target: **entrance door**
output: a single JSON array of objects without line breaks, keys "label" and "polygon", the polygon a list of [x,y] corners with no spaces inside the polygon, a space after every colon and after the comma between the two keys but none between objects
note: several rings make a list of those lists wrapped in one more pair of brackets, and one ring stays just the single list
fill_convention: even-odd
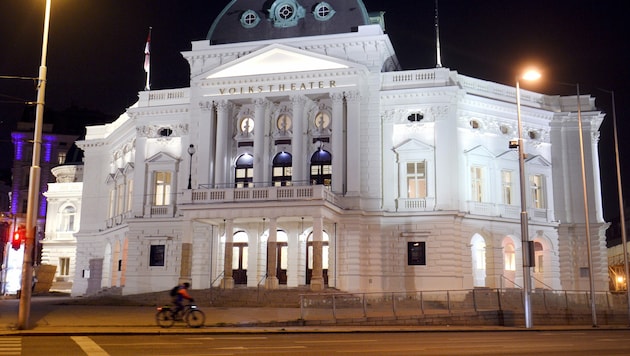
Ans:
[{"label": "entrance door", "polygon": [[234,243],[233,245],[232,276],[235,284],[247,284],[247,274],[248,252],[248,243],[238,242],[240,243]]},{"label": "entrance door", "polygon": [[287,242],[277,242],[277,269],[276,273],[279,283],[280,284],[287,285],[287,275],[288,257],[287,252],[288,250],[288,246]]},{"label": "entrance door", "polygon": [[[306,267],[307,265],[306,276],[306,284],[309,285],[312,277],[313,261],[312,263],[313,253],[313,244],[312,240],[307,242]],[[323,241],[322,248],[322,276],[323,274],[324,285],[328,285],[328,252],[329,250],[328,241]]]}]

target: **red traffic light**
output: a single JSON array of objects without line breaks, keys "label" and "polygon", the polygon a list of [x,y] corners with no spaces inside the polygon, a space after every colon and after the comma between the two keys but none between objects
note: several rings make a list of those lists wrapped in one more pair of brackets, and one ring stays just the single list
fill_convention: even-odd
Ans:
[{"label": "red traffic light", "polygon": [[24,231],[21,229],[17,229],[19,230],[15,231],[11,240],[11,244],[13,249],[15,250],[19,250],[23,240],[24,236]]}]

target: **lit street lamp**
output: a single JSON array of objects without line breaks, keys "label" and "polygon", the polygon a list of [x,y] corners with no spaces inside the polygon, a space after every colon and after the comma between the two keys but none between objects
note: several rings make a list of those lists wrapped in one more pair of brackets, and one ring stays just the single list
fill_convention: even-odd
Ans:
[{"label": "lit street lamp", "polygon": [[[525,163],[525,158],[522,127],[520,95],[520,86],[519,79],[517,76],[516,81],[516,98],[518,129],[518,148],[519,164],[520,184],[521,218],[520,222],[521,226],[522,255],[523,265],[523,278],[525,327],[530,329],[532,326],[531,296],[530,253],[528,226],[527,203],[526,196]],[[540,73],[533,70],[528,70],[519,78],[526,80],[536,80],[540,78]]]},{"label": "lit street lamp", "polygon": [[192,175],[192,158],[196,151],[196,150],[193,144],[190,144],[187,150],[187,151],[190,156],[189,174],[188,181],[188,185],[187,189],[192,189],[191,179]]}]

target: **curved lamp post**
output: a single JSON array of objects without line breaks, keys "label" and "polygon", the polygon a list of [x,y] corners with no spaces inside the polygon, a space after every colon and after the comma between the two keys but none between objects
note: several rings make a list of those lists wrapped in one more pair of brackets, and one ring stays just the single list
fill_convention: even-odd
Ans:
[{"label": "curved lamp post", "polygon": [[192,189],[191,181],[192,165],[192,158],[196,151],[196,150],[193,144],[190,144],[187,150],[187,151],[190,156],[189,174],[188,181],[188,185],[187,189]]},{"label": "curved lamp post", "polygon": [[29,174],[29,183],[26,218],[26,235],[22,270],[21,293],[20,297],[17,328],[23,330],[29,328],[30,307],[32,292],[33,251],[35,239],[35,225],[37,220],[40,189],[40,181],[41,171],[40,164],[41,146],[47,69],[46,63],[50,16],[51,4],[51,0],[46,0],[41,60],[37,89],[36,114],[33,140],[32,163]]},{"label": "curved lamp post", "polygon": [[525,328],[532,328],[532,321],[531,300],[530,296],[531,292],[530,257],[530,248],[528,228],[528,218],[526,193],[525,162],[525,158],[522,127],[520,93],[520,79],[531,81],[539,79],[541,77],[540,73],[534,70],[528,70],[520,77],[516,77],[516,98],[518,129],[518,148],[519,164],[520,186],[521,213],[520,216],[522,249],[523,271],[524,306],[525,322]]}]

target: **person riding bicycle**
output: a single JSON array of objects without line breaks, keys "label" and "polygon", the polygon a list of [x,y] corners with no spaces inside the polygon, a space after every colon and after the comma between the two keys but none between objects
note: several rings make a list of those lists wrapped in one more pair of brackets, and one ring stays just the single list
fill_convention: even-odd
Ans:
[{"label": "person riding bicycle", "polygon": [[191,301],[189,302],[194,302],[194,300],[188,293],[188,288],[190,287],[190,283],[186,282],[182,284],[181,284],[175,296],[173,301],[176,307],[173,312],[173,315],[177,315],[180,311],[184,309],[183,300],[185,299]]}]

